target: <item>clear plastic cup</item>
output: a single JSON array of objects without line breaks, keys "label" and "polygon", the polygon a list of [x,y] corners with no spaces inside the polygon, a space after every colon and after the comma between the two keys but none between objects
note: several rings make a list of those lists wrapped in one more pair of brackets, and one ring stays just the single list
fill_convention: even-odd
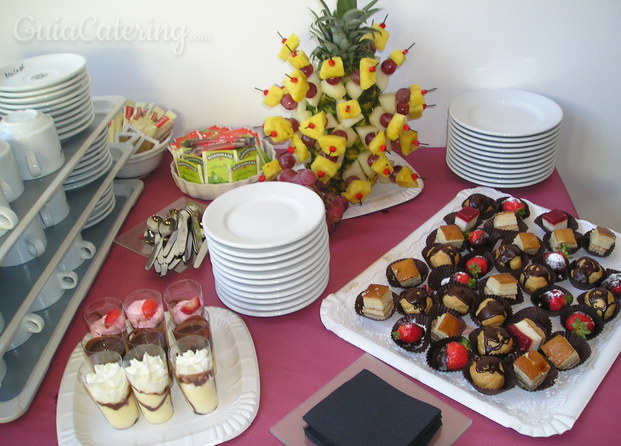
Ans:
[{"label": "clear plastic cup", "polygon": [[162,296],[159,291],[151,289],[139,289],[129,294],[123,301],[123,306],[126,318],[131,328],[131,332],[128,336],[128,341],[130,348],[145,343],[161,345],[167,352],[165,312]]},{"label": "clear plastic cup", "polygon": [[189,279],[184,279],[171,283],[165,290],[163,294],[164,302],[174,325],[178,324],[193,315],[202,315],[204,304],[202,288],[199,282]]},{"label": "clear plastic cup", "polygon": [[103,297],[90,302],[85,308],[83,316],[87,327],[90,333],[94,336],[108,336],[113,335],[122,336],[127,333],[127,324],[124,315],[124,311],[122,303],[119,299],[112,297]]},{"label": "clear plastic cup", "polygon": [[154,344],[143,344],[135,347],[128,352],[123,359],[123,368],[132,388],[142,413],[146,421],[152,424],[160,424],[166,422],[173,416],[174,412],[170,390],[172,381],[168,370],[166,353],[161,346]]},{"label": "clear plastic cup", "polygon": [[175,378],[186,400],[196,414],[206,414],[215,410],[218,405],[218,399],[211,347],[208,339],[198,335],[190,335],[177,340],[175,344],[171,346],[171,352],[170,356]]},{"label": "clear plastic cup", "polygon": [[139,417],[139,409],[123,369],[121,356],[116,352],[109,349],[94,353],[85,360],[79,370],[80,381],[110,425],[116,429],[126,429],[134,425]]}]

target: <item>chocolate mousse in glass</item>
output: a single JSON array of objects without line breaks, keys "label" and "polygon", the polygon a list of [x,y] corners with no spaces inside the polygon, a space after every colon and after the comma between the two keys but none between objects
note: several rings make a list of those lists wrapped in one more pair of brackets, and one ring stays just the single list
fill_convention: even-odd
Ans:
[{"label": "chocolate mousse in glass", "polygon": [[162,296],[158,291],[151,289],[140,289],[131,293],[124,299],[123,304],[125,315],[131,327],[131,331],[128,336],[128,348],[130,349],[138,345],[147,344],[154,344],[159,345],[166,351],[167,349],[165,315],[164,306]]},{"label": "chocolate mousse in glass", "polygon": [[202,336],[196,335],[191,335],[179,339],[171,347],[171,360],[176,380],[186,400],[196,414],[208,414],[218,407],[218,399],[213,360],[209,340]]},{"label": "chocolate mousse in glass", "polygon": [[103,297],[90,302],[85,308],[83,315],[85,323],[88,329],[89,333],[82,342],[82,346],[86,355],[89,356],[96,352],[108,350],[112,350],[117,351],[122,357],[126,351],[127,327],[124,315],[122,302],[118,299],[113,297]]}]

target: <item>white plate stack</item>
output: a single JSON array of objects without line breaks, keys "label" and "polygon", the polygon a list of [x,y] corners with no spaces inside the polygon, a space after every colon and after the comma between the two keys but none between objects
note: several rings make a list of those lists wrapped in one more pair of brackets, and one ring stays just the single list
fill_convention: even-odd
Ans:
[{"label": "white plate stack", "polygon": [[325,217],[325,208],[322,200],[316,193],[305,187],[296,184],[283,182],[266,182],[246,185],[227,192],[215,199],[206,209],[202,218],[203,227],[208,245],[216,291],[221,301],[232,310],[249,316],[268,317],[289,314],[305,307],[317,299],[326,288],[329,278],[329,240]]},{"label": "white plate stack", "polygon": [[446,162],[450,169],[459,176],[474,183],[485,186],[504,188],[521,187],[538,183],[547,178],[554,171],[558,146],[560,125],[563,113],[559,105],[548,98],[528,91],[504,89],[473,91],[457,97],[449,107]]},{"label": "white plate stack", "polygon": [[107,172],[113,165],[114,159],[110,151],[110,145],[108,141],[108,128],[106,127],[95,138],[74,169],[63,184],[64,190],[74,190],[85,186],[95,181]]},{"label": "white plate stack", "polygon": [[17,110],[28,109],[34,109],[52,117],[61,141],[76,135],[88,127],[92,122],[95,116],[90,89],[90,83],[85,58],[76,54],[67,54],[61,53],[34,57],[21,60],[0,68],[0,114],[4,115]]}]

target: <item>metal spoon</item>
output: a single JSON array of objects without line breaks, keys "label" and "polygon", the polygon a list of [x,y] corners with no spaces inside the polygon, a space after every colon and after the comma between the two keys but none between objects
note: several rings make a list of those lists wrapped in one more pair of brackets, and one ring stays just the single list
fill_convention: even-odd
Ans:
[{"label": "metal spoon", "polygon": [[157,255],[157,262],[160,268],[160,274],[165,275],[168,269],[167,264],[164,260],[164,255],[163,257],[164,250],[162,249],[164,245],[170,243],[174,243],[174,240],[168,240],[175,231],[177,226],[176,218],[170,217],[163,220],[159,227],[159,232],[162,237],[160,244],[161,244],[160,248]]},{"label": "metal spoon", "polygon": [[199,253],[203,240],[203,235],[200,222],[200,218],[202,214],[202,211],[200,207],[194,203],[190,202],[185,205],[185,210],[188,211],[191,217],[191,228],[193,236],[193,249],[195,254]]},{"label": "metal spoon", "polygon": [[[155,214],[148,218],[146,223],[147,227],[147,232],[151,233],[153,237],[153,248],[150,255],[144,270],[150,269],[157,254],[156,248],[160,242],[161,236],[159,233],[159,226],[163,219],[160,215]],[[145,237],[145,242],[147,241]]]},{"label": "metal spoon", "polygon": [[162,248],[164,241],[165,237],[169,236],[174,230],[173,228],[169,233],[168,231],[172,221],[174,224],[174,219],[166,218],[159,222],[157,231],[158,231],[155,235],[156,237],[154,247],[146,265],[145,270],[150,269],[153,265],[156,259]]}]

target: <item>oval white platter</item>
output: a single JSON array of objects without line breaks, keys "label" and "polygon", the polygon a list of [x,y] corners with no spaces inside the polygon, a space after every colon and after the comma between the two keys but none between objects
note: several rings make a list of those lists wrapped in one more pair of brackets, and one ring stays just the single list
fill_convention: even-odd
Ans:
[{"label": "oval white platter", "polygon": [[227,309],[216,307],[207,307],[212,325],[215,351],[218,367],[216,379],[220,406],[208,415],[197,415],[192,412],[175,383],[172,389],[174,415],[168,422],[158,425],[148,424],[142,416],[134,426],[125,430],[116,430],[109,425],[80,384],[77,375],[80,366],[85,359],[78,343],[68,362],[60,385],[57,410],[57,438],[60,445],[146,445],[164,445],[171,446],[192,444],[211,445],[222,443],[236,437],[248,428],[258,412],[260,393],[260,386],[258,364],[254,343],[246,325],[240,317]]},{"label": "oval white platter", "polygon": [[[495,396],[487,396],[479,393],[467,382],[461,373],[443,373],[432,370],[426,363],[426,353],[410,353],[398,347],[390,338],[391,328],[400,315],[396,314],[385,321],[373,321],[357,315],[354,310],[354,302],[358,293],[371,283],[386,283],[385,266],[392,261],[413,254],[418,257],[429,233],[443,223],[444,216],[459,209],[463,201],[472,193],[482,193],[496,199],[508,194],[490,188],[480,187],[463,190],[431,218],[337,292],[326,297],[321,305],[320,314],[326,328],[345,340],[471,409],[476,411],[503,426],[511,428],[522,434],[534,437],[546,437],[563,433],[571,429],[617,357],[621,350],[621,317],[617,317],[605,325],[603,332],[588,343],[593,351],[587,361],[575,369],[560,373],[554,387],[538,392],[527,392],[517,387]],[[608,258],[597,258],[604,268],[611,267],[619,270],[621,263],[621,251],[618,246]],[[530,202],[531,214],[526,221],[533,232],[542,237],[543,231],[534,225],[534,218],[547,210]],[[580,226],[578,231],[584,234],[595,226],[585,220],[578,220]],[[578,297],[580,293],[567,280],[558,283]],[[561,329],[557,318],[553,318],[553,331]],[[466,315],[465,320],[471,328],[474,324]],[[528,304],[524,303],[515,307],[515,312]],[[581,250],[574,257],[585,255],[587,251]]]}]

